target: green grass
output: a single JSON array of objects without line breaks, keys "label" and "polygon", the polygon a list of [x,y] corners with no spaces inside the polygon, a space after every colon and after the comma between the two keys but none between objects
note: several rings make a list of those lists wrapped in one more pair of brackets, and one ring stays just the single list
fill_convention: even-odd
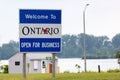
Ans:
[{"label": "green grass", "polygon": [[[65,73],[61,74],[56,74],[56,76],[54,79],[51,74],[28,74],[27,76],[27,80],[120,80],[120,73]],[[22,80],[22,75],[20,74],[0,74],[0,80]]]}]

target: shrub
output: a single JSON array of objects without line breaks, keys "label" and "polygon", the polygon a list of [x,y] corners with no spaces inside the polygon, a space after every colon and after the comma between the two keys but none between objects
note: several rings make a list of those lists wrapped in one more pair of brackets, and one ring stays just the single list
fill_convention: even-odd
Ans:
[{"label": "shrub", "polygon": [[81,66],[77,64],[74,66],[78,69],[78,73],[80,73],[80,70]]},{"label": "shrub", "polygon": [[70,73],[70,71],[64,71],[64,73]]},{"label": "shrub", "polygon": [[8,65],[4,65],[3,68],[4,69],[3,73],[8,73]]},{"label": "shrub", "polygon": [[110,73],[113,72],[117,73],[120,72],[120,70],[118,69],[113,69],[115,70],[111,69],[110,70],[106,71]]}]

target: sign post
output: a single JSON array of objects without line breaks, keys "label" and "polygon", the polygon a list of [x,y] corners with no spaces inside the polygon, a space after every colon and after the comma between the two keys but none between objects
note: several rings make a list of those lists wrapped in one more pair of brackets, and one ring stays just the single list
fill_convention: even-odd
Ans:
[{"label": "sign post", "polygon": [[23,53],[23,80],[26,80],[26,53]]},{"label": "sign post", "polygon": [[52,63],[53,61],[52,70],[52,76],[55,77],[55,71],[56,73],[55,68],[55,54],[57,53],[52,53],[52,59],[53,57]]},{"label": "sign post", "polygon": [[[61,10],[47,10],[31,9],[20,9],[19,12],[19,17],[20,15],[19,22],[20,20],[19,29],[20,45],[20,51],[21,53],[38,52],[45,52],[56,53],[60,53],[61,51]],[[55,58],[55,54],[53,54],[53,58]],[[56,65],[54,63],[52,64]],[[54,60],[52,61],[54,62]],[[23,69],[24,71],[24,68]]]}]

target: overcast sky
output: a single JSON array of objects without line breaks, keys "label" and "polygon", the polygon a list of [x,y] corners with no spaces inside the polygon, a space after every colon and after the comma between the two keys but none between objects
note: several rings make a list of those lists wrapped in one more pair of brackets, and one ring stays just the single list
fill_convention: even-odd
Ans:
[{"label": "overcast sky", "polygon": [[91,34],[95,36],[101,36],[105,35],[109,37],[110,39],[117,34],[120,33],[120,0],[0,0],[0,44],[4,43],[8,43],[11,40],[19,41],[19,9],[61,9],[62,11],[62,34],[76,34],[83,33],[83,10],[86,4],[88,3],[91,5],[87,7],[86,12],[86,32],[87,34]]}]

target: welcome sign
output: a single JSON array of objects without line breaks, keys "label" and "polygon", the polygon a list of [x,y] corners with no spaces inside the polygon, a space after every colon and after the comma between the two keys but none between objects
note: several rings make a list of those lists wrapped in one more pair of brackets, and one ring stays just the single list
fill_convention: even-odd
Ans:
[{"label": "welcome sign", "polygon": [[61,10],[40,10],[24,9],[20,9],[19,12],[19,29],[20,45],[20,52],[61,52]]}]

